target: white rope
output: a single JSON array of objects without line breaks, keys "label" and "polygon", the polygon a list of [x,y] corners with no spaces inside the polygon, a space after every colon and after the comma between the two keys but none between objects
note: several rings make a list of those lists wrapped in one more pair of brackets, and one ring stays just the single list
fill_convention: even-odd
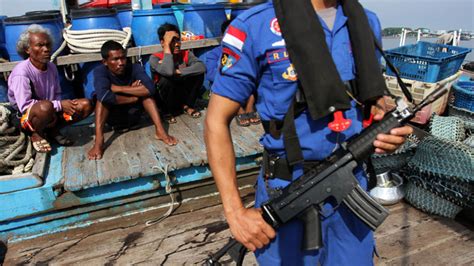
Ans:
[{"label": "white rope", "polygon": [[27,172],[31,171],[34,162],[32,154],[33,151],[31,142],[27,136],[22,132],[20,131],[19,135],[15,133],[15,128],[10,126],[9,122],[9,118],[11,114],[10,110],[7,108],[7,104],[0,104],[0,172],[2,173],[15,174]]},{"label": "white rope", "polygon": [[165,176],[166,182],[165,191],[170,195],[171,201],[168,211],[160,217],[152,220],[148,220],[145,224],[146,226],[150,226],[158,223],[162,221],[166,218],[170,216],[174,209],[175,199],[173,192],[172,194],[171,179],[168,173],[168,171],[169,166],[167,163],[163,168],[159,166],[154,166],[153,168],[159,169]]},{"label": "white rope", "polygon": [[111,40],[118,42],[125,48],[129,44],[132,34],[131,28],[127,27],[123,28],[123,31],[117,30],[105,29],[83,30],[70,30],[72,24],[63,30],[63,35],[64,41],[60,47],[51,57],[51,61],[54,61],[55,59],[62,51],[67,45],[70,49],[72,53],[99,53],[101,47],[104,42]]}]

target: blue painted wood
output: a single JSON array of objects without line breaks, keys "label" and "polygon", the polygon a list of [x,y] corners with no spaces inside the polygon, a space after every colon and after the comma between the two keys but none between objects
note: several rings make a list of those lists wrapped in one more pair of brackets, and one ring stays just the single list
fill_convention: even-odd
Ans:
[{"label": "blue painted wood", "polygon": [[0,204],[0,221],[11,220],[9,219],[18,218],[34,214],[42,211],[54,209],[54,203],[56,196],[53,191],[51,187],[39,187],[41,188],[36,188],[5,194],[0,195],[0,202],[3,204]]},{"label": "blue painted wood", "polygon": [[30,173],[23,174],[13,175],[8,176],[4,176],[0,177],[0,194],[10,193],[13,192],[32,188],[41,186],[43,184],[43,180],[39,177]]},{"label": "blue painted wood", "polygon": [[[0,215],[16,209],[16,214],[29,212],[29,216],[22,215],[18,217],[2,215],[0,221],[0,239],[12,238],[22,238],[47,232],[51,233],[66,230],[69,225],[88,220],[94,219],[94,211],[115,206],[119,209],[135,209],[140,207],[140,203],[133,203],[133,207],[122,205],[127,202],[127,198],[139,195],[144,199],[165,194],[164,189],[166,182],[163,175],[145,177],[75,192],[67,192],[57,197],[50,187],[39,188],[8,194],[9,198],[0,198],[0,202],[12,200],[10,207],[0,206]],[[182,184],[206,179],[212,176],[208,167],[192,167],[187,169],[182,169],[175,172],[177,183]],[[256,168],[255,157],[237,158],[237,170],[239,171]],[[31,203],[22,205],[18,202]],[[35,201],[42,204],[33,204]]]}]

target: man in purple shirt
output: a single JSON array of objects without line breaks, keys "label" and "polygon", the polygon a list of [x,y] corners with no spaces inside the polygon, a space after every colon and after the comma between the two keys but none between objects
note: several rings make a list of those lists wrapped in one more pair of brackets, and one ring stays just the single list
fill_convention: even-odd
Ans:
[{"label": "man in purple shirt", "polygon": [[39,25],[33,24],[21,34],[17,44],[17,51],[25,60],[16,65],[9,77],[8,82],[8,98],[14,109],[18,111],[21,129],[31,135],[33,146],[38,152],[49,152],[51,147],[47,139],[49,137],[57,142],[61,145],[72,145],[71,141],[60,135],[59,130],[62,126],[78,121],[88,116],[93,110],[90,101],[86,99],[61,100],[61,89],[59,83],[58,74],[56,66],[50,62],[52,41],[49,31]]}]

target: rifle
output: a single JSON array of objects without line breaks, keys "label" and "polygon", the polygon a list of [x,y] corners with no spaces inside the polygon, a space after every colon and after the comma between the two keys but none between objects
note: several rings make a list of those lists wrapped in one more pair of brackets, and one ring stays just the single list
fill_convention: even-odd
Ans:
[{"label": "rifle", "polygon": [[[374,151],[373,142],[379,133],[387,133],[392,129],[406,124],[422,108],[438,99],[448,91],[447,86],[443,86],[442,89],[436,90],[420,103],[412,108],[400,97],[396,98],[397,107],[385,115],[382,120],[373,124],[364,130],[357,136],[344,145],[323,162],[311,168],[300,177],[283,189],[273,191],[270,196],[270,200],[261,206],[263,219],[275,229],[293,219],[298,218],[304,222],[303,248],[307,250],[319,249],[322,245],[319,213],[320,205],[324,203],[327,198],[332,197],[340,204],[344,204],[359,218],[374,231],[385,219],[389,213],[386,209],[369,196],[360,186],[354,176],[353,171],[357,164],[367,159]],[[237,265],[241,265],[246,251],[245,247],[233,238],[222,249],[207,259],[205,265],[220,265],[218,260],[227,253],[236,261]]]}]

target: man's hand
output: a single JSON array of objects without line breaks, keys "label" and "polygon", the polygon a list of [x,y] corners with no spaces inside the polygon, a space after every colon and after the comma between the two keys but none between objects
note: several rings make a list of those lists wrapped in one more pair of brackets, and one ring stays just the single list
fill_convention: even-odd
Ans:
[{"label": "man's hand", "polygon": [[[397,148],[405,142],[406,136],[413,133],[413,129],[409,126],[402,126],[404,127],[395,128],[390,131],[390,134],[378,134],[373,144],[375,147],[375,153],[381,154],[394,152]],[[382,120],[385,114],[386,110],[386,106],[384,98],[382,96],[376,103],[372,108],[371,112],[374,116],[373,120],[378,121]]]},{"label": "man's hand", "polygon": [[179,75],[178,76],[182,74],[182,72],[178,69],[175,70],[175,75]]},{"label": "man's hand", "polygon": [[61,104],[63,112],[64,112],[69,115],[73,115],[75,114],[78,103],[75,99],[73,100],[61,100]]},{"label": "man's hand", "polygon": [[141,80],[137,80],[133,82],[131,86],[133,87],[137,87],[142,85]]},{"label": "man's hand", "polygon": [[227,221],[229,225],[231,232],[235,239],[244,245],[244,246],[254,252],[257,248],[261,248],[267,245],[276,235],[274,229],[270,225],[266,223],[261,214],[260,209],[249,208],[249,209],[241,207],[243,208],[236,210],[235,209],[232,213],[226,214]]},{"label": "man's hand", "polygon": [[172,42],[173,38],[180,38],[179,34],[173,31],[167,31],[163,37],[163,42],[164,53],[172,53],[172,52],[174,49],[174,47],[170,47],[170,45]]}]

